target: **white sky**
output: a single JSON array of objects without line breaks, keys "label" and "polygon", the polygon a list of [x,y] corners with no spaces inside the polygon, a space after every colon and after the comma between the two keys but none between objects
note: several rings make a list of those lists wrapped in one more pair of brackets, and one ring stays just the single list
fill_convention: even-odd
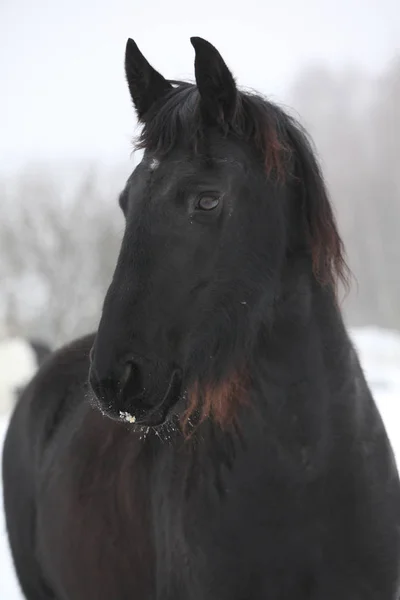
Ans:
[{"label": "white sky", "polygon": [[133,37],[150,62],[167,77],[193,77],[193,49],[188,40],[191,35],[201,35],[216,45],[242,85],[254,87],[276,99],[284,100],[285,91],[301,67],[311,62],[326,62],[338,66],[350,63],[375,71],[400,51],[400,0],[247,0],[240,3],[233,0],[199,0],[195,2],[175,0],[0,0],[0,169],[6,171],[22,163],[32,161],[93,159],[113,163],[130,159],[130,142],[134,129],[134,117],[122,69],[126,37]]}]

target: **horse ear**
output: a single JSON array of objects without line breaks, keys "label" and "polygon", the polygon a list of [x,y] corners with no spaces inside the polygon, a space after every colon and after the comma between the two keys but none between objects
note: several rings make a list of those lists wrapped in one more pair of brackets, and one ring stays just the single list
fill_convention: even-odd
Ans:
[{"label": "horse ear", "polygon": [[199,37],[192,37],[190,40],[195,50],[195,75],[197,86],[199,91],[204,112],[208,116],[213,120],[221,124],[228,124],[232,119],[236,109],[238,92],[234,78],[221,56],[214,46],[207,41]]},{"label": "horse ear", "polygon": [[139,120],[142,120],[146,113],[156,101],[167,93],[173,87],[168,81],[152,67],[140,51],[137,45],[133,40],[129,38],[126,45],[125,62],[125,68],[126,76],[130,92]]}]

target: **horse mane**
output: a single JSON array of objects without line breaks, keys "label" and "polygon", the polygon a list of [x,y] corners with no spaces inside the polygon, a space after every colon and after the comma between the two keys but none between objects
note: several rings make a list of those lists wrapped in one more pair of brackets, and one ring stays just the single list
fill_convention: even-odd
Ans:
[{"label": "horse mane", "polygon": [[[305,220],[305,226],[310,248],[314,276],[321,284],[331,286],[336,293],[341,283],[346,291],[349,285],[350,272],[345,259],[344,245],[340,236],[321,170],[310,138],[299,122],[278,106],[258,94],[245,92],[239,92],[236,111],[225,132],[253,145],[263,158],[267,175],[276,178],[277,182],[291,181],[299,189]],[[196,86],[187,82],[169,81],[175,86],[160,104],[156,104],[146,117],[142,130],[136,144],[136,148],[150,151],[159,158],[166,156],[180,143],[187,144],[194,153],[200,153],[204,139],[204,122],[200,108],[200,97]]]}]

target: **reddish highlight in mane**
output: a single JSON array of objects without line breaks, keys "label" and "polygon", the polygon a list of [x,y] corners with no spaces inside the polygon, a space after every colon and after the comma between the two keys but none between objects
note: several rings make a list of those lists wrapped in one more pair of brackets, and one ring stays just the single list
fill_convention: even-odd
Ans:
[{"label": "reddish highlight in mane", "polygon": [[337,296],[340,283],[345,292],[348,292],[350,286],[351,272],[346,262],[344,245],[339,233],[334,213],[326,191],[322,184],[318,200],[318,206],[309,210],[309,230],[313,272],[316,279],[322,285],[326,285],[331,286]]},{"label": "reddish highlight in mane", "polygon": [[[314,176],[318,184],[318,197],[308,204],[308,214],[310,239],[309,240],[311,252],[313,273],[317,281],[322,285],[327,285],[331,286],[337,298],[339,283],[347,293],[350,286],[351,272],[346,262],[344,245],[339,233],[335,217],[324,183],[322,174],[316,161],[314,165],[315,170]],[[295,151],[286,141],[282,140],[277,128],[273,122],[268,122],[261,143],[264,153],[264,162],[267,175],[276,174],[278,182],[285,184],[290,175],[290,159]],[[308,141],[304,132],[304,142]]]},{"label": "reddish highlight in mane", "polygon": [[349,287],[350,271],[345,259],[344,252],[344,245],[332,221],[321,222],[311,245],[313,272],[317,280],[323,285],[331,285],[336,292],[340,283],[347,293]]},{"label": "reddish highlight in mane", "polygon": [[190,429],[193,425],[191,418],[198,425],[210,418],[224,430],[228,429],[235,424],[238,409],[247,402],[246,392],[247,388],[245,377],[236,371],[229,377],[217,384],[208,384],[202,387],[197,380],[188,392],[189,400],[187,408],[181,418],[181,427],[184,434],[190,438]]},{"label": "reddish highlight in mane", "polygon": [[277,174],[277,179],[283,183],[285,182],[287,174],[287,169],[285,157],[289,152],[288,148],[283,143],[279,138],[278,132],[275,127],[269,126],[267,130],[263,141],[265,166],[267,175],[269,176],[273,173]]}]

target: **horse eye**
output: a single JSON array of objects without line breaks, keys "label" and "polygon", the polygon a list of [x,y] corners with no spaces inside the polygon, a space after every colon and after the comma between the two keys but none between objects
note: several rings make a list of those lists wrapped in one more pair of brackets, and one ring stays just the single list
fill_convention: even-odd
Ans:
[{"label": "horse eye", "polygon": [[196,209],[204,211],[210,211],[214,209],[219,205],[220,199],[219,197],[213,195],[207,194],[200,196],[198,200],[196,205]]}]

